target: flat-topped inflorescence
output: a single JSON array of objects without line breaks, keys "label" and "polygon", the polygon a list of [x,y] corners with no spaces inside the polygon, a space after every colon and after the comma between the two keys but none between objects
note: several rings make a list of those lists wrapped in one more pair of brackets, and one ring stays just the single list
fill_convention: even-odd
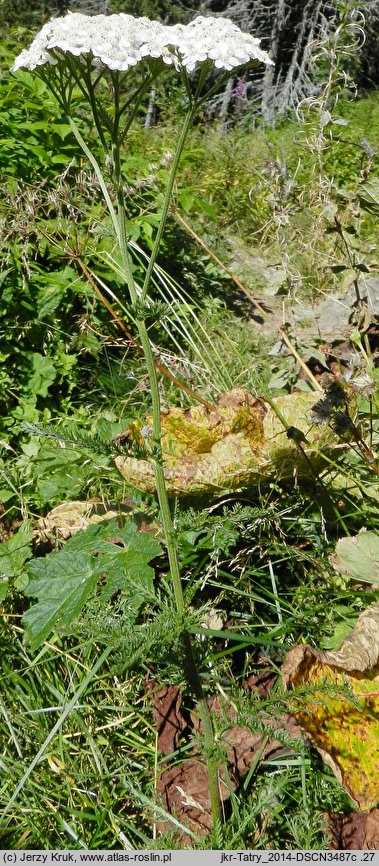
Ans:
[{"label": "flat-topped inflorescence", "polygon": [[29,48],[21,52],[12,67],[14,72],[22,67],[33,70],[46,64],[56,65],[67,52],[75,57],[90,56],[95,67],[102,67],[117,71],[126,71],[146,58],[158,59],[177,68],[183,67],[190,73],[205,61],[211,61],[217,69],[228,71],[255,60],[268,64],[272,63],[267,54],[259,46],[260,40],[244,32],[229,19],[198,16],[188,25],[167,26],[147,18],[138,18],[122,13],[108,16],[104,15],[89,16],[79,13],[69,13],[65,16],[51,19],[36,36]]}]

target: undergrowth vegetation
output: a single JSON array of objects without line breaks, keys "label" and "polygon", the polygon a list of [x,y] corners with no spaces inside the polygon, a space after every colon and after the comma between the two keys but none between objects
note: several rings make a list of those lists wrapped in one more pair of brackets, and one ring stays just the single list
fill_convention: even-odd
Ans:
[{"label": "undergrowth vegetation", "polygon": [[[301,644],[336,651],[362,612],[378,599],[374,581],[355,580],[335,567],[333,556],[338,538],[354,536],[363,529],[379,533],[376,450],[379,426],[378,325],[353,309],[350,331],[326,343],[316,331],[302,341],[279,323],[261,328],[269,300],[318,302],[335,291],[364,293],[364,278],[377,272],[377,221],[379,210],[379,104],[376,92],[356,99],[344,91],[333,105],[306,105],[302,114],[253,131],[251,116],[233,116],[229,126],[199,116],[186,144],[144,314],[159,376],[163,415],[205,403],[214,407],[233,387],[244,389],[275,410],[283,393],[312,393],[322,403],[304,424],[287,421],[281,430],[300,462],[288,478],[280,465],[248,487],[214,495],[170,499],[185,599],[183,617],[176,612],[162,523],[155,495],[127,484],[114,461],[126,455],[140,461],[149,457],[150,389],[138,334],[139,311],[127,300],[122,265],[94,169],[82,156],[68,122],[44,81],[23,70],[0,81],[1,248],[0,373],[2,408],[0,423],[0,494],[1,510],[0,583],[2,647],[0,705],[2,840],[3,848],[325,848],[330,842],[324,813],[350,813],[355,804],[314,749],[287,720],[316,700],[311,684],[285,692],[279,672],[289,649]],[[175,92],[175,114],[145,130],[143,106],[121,157],[134,279],[142,285],[160,218],[183,106]],[[213,827],[192,814],[190,798],[182,810],[159,781],[168,767],[203,764],[204,726],[197,715],[195,690],[189,687],[181,638],[183,631],[194,640],[202,687],[210,702],[215,733],[213,754],[225,789],[222,825]],[[156,694],[172,689],[176,730],[169,753],[162,751]],[[228,758],[228,735],[236,728],[250,732],[249,757],[236,768]],[[95,126],[85,127],[87,106],[78,87],[71,98],[92,151],[106,171]],[[308,431],[318,425],[335,435],[338,447],[322,455],[308,447]],[[329,378],[337,369],[341,390],[355,380],[349,395],[334,402]],[[79,513],[49,515],[54,507],[79,501],[88,507]],[[16,51],[13,39],[2,47],[2,63],[10,67]],[[348,685],[335,688],[340,700],[355,703]],[[300,377],[299,351],[313,375]],[[326,682],[317,689],[328,700],[334,688]],[[207,810],[202,788],[192,795]],[[341,360],[335,345],[349,343]],[[323,162],[314,160],[317,141]],[[275,266],[275,292],[269,283]]]}]

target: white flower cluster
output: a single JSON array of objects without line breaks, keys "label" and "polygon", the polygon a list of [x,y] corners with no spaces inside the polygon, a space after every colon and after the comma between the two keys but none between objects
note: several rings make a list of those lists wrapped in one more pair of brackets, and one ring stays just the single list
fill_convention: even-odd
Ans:
[{"label": "white flower cluster", "polygon": [[29,49],[22,51],[12,67],[14,72],[22,66],[32,70],[44,64],[56,64],[60,56],[68,52],[74,56],[90,55],[95,66],[106,67],[112,70],[126,71],[144,58],[159,58],[165,63],[185,67],[189,73],[204,61],[211,60],[218,69],[230,70],[255,59],[267,64],[271,62],[266,52],[259,48],[260,40],[243,32],[230,19],[199,16],[188,25],[166,26],[146,18],[136,18],[127,14],[87,16],[80,13],[69,13],[64,17],[51,19],[36,36]]},{"label": "white flower cluster", "polygon": [[269,65],[272,62],[265,51],[259,48],[260,40],[242,31],[230,19],[199,16],[188,25],[181,27],[181,31],[177,46],[181,64],[190,72],[196,68],[197,64],[209,60],[213,61],[215,67],[229,71],[252,60],[258,60]]}]

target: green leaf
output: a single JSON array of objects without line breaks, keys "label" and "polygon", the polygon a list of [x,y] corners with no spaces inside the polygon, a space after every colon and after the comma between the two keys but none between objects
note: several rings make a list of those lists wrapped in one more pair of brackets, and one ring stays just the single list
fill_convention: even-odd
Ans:
[{"label": "green leaf", "polygon": [[85,554],[73,553],[63,550],[42,560],[35,560],[28,568],[29,575],[32,579],[25,591],[26,596],[34,596],[38,598],[38,603],[34,605],[24,614],[22,621],[25,628],[25,634],[26,642],[34,649],[38,648],[54,629],[61,627],[69,626],[80,614],[90,594],[94,591],[96,584],[96,576],[89,556]]},{"label": "green leaf", "polygon": [[0,545],[0,578],[7,579],[14,578],[21,573],[27,560],[31,558],[32,554],[30,544],[33,534],[27,522],[11,537]]},{"label": "green leaf", "polygon": [[357,618],[350,618],[343,621],[339,621],[335,626],[333,634],[326,636],[321,640],[320,645],[322,649],[338,650],[342,643],[351,632],[354,627]]},{"label": "green leaf", "polygon": [[62,468],[51,473],[51,475],[45,478],[39,478],[37,482],[37,488],[39,496],[44,503],[49,504],[64,499],[81,495],[89,474],[85,473],[85,467],[82,468],[68,463],[67,468]]},{"label": "green leaf", "polygon": [[[51,130],[57,133],[62,140],[63,140],[68,136],[72,135],[72,131],[70,125],[61,122],[51,124]],[[65,158],[67,163],[67,154],[64,154]],[[46,123],[45,128],[46,130]]]},{"label": "green leaf", "polygon": [[[153,578],[154,574],[153,568],[148,564],[150,560],[162,552],[160,544],[153,538],[145,533],[138,533],[136,524],[131,521],[123,528],[119,527],[117,520],[113,519],[105,524],[92,525],[84,532],[77,533],[67,542],[66,549],[86,551],[92,554],[96,554],[96,570],[99,577],[106,573],[105,585],[101,595],[102,600],[106,601],[119,590],[123,591],[130,605],[137,611],[143,602],[154,598]],[[109,540],[115,537],[122,547]]]},{"label": "green leaf", "polygon": [[358,190],[358,194],[361,206],[365,210],[372,213],[377,214],[379,213],[379,179],[374,178],[359,186]]},{"label": "green leaf", "polygon": [[37,76],[33,75],[29,72],[22,70],[18,70],[17,73],[12,73],[17,76],[17,80],[26,88],[33,92],[37,96],[39,97],[46,92],[47,86],[45,82]]},{"label": "green leaf", "polygon": [[5,598],[7,594],[9,585],[9,582],[7,578],[0,578],[0,602],[2,602]]},{"label": "green leaf", "polygon": [[56,377],[56,367],[51,359],[36,352],[32,353],[33,373],[28,382],[28,390],[35,395],[39,395],[43,397],[47,396],[49,387],[52,385]]},{"label": "green leaf", "polygon": [[[42,320],[53,312],[59,305],[62,299],[68,291],[77,281],[77,275],[72,267],[67,266],[59,271],[54,271],[50,274],[42,273],[36,281],[39,286],[37,301],[37,306],[38,318]],[[64,161],[67,162],[67,157]]]},{"label": "green leaf", "polygon": [[119,590],[123,591],[128,606],[137,612],[143,603],[154,599],[154,569],[148,564],[149,560],[160,554],[161,548],[155,539],[145,533],[134,532],[127,545],[125,550],[121,551],[108,573],[102,596],[104,601],[109,599],[113,594]]},{"label": "green leaf", "polygon": [[335,553],[335,557],[332,557],[332,561],[338,570],[356,580],[376,585],[379,585],[379,535],[374,532],[368,531],[361,531],[358,535],[345,538],[339,540],[336,546]]},{"label": "green leaf", "polygon": [[28,585],[29,581],[29,580],[28,576],[26,572],[23,572],[15,578],[14,585],[15,588],[18,592],[23,593]]},{"label": "green leaf", "polygon": [[153,582],[154,572],[148,561],[162,552],[160,544],[153,538],[145,533],[138,533],[136,524],[130,520],[125,527],[120,527],[116,519],[104,523],[91,525],[86,529],[78,532],[68,540],[64,549],[28,564],[27,570],[30,582],[24,594],[38,598],[38,602],[29,609],[23,618],[26,641],[34,648],[38,648],[54,629],[71,627],[82,611],[88,599],[96,593],[99,581],[100,599],[105,605],[116,592],[121,592],[128,608],[137,615],[142,604],[155,598]]},{"label": "green leaf", "polygon": [[121,529],[116,519],[112,519],[104,524],[93,524],[87,527],[86,529],[76,533],[67,541],[65,550],[85,552],[93,555],[108,554],[117,555],[120,550],[119,546],[110,539],[116,538],[121,540],[122,536],[127,530]]},{"label": "green leaf", "polygon": [[15,497],[15,491],[10,488],[0,488],[0,501],[4,504],[8,502],[14,495]]},{"label": "green leaf", "polygon": [[183,190],[180,194],[179,200],[182,207],[186,214],[190,213],[194,203],[195,197],[192,193],[187,190]]},{"label": "green leaf", "polygon": [[64,165],[67,164],[67,154],[63,153],[58,153],[51,157],[51,162],[54,166],[56,164],[60,165]]},{"label": "green leaf", "polygon": [[207,201],[201,198],[196,197],[195,202],[198,208],[211,218],[213,221],[217,221],[218,216],[215,208]]},{"label": "green leaf", "polygon": [[290,371],[286,369],[280,369],[272,376],[268,385],[269,389],[281,389],[286,386],[290,376]]},{"label": "green leaf", "polygon": [[34,462],[34,475],[36,479],[36,485],[39,495],[43,501],[49,504],[57,500],[61,502],[65,499],[72,499],[80,495],[87,480],[93,472],[93,466],[90,461],[84,460],[82,454],[70,448],[62,448],[56,445],[45,444],[41,447],[37,458]]}]

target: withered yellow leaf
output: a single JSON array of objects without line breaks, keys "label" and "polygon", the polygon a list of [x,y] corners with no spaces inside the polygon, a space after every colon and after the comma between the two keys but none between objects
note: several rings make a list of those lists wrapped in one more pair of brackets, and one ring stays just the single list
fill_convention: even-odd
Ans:
[{"label": "withered yellow leaf", "polygon": [[[294,713],[298,723],[307,734],[325,761],[331,768],[354,802],[364,811],[372,809],[379,799],[379,602],[360,615],[355,627],[336,652],[316,650],[306,645],[297,646],[288,653],[281,673],[285,687],[314,686],[314,693],[304,702],[304,708]],[[329,694],[327,690],[316,687],[325,683],[335,685],[337,689],[349,685],[354,700]]]},{"label": "withered yellow leaf", "polygon": [[[323,450],[342,447],[329,427],[311,425],[311,412],[320,395],[301,392],[283,395],[275,400],[278,414],[263,400],[252,396],[244,388],[236,388],[224,394],[213,411],[197,405],[185,410],[173,408],[162,415],[162,447],[167,491],[172,495],[215,495],[241,489],[257,483],[274,474],[278,477],[288,478],[296,471],[298,475],[309,475],[310,471],[307,455],[312,454],[312,468],[317,469],[318,453]],[[115,463],[123,476],[131,485],[147,492],[155,492],[154,467],[149,460],[118,456]],[[286,425],[294,428],[303,435],[300,448],[295,441],[287,436]],[[141,432],[134,426],[128,439],[141,443]],[[152,419],[148,417],[144,425],[149,429]]]}]

